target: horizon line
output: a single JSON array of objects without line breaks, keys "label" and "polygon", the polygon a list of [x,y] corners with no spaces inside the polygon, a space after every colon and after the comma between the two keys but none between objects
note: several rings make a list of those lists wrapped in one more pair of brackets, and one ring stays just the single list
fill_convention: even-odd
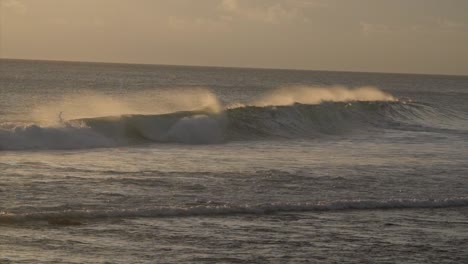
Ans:
[{"label": "horizon line", "polygon": [[127,62],[115,62],[97,61],[75,60],[47,59],[35,59],[13,58],[0,57],[0,60],[34,61],[52,62],[75,63],[105,64],[135,65],[154,66],[183,67],[210,68],[235,69],[258,70],[266,70],[289,71],[304,71],[327,72],[333,72],[371,74],[385,74],[408,75],[444,76],[463,77],[468,77],[468,74],[458,74],[436,73],[419,73],[397,72],[390,72],[368,71],[335,70],[320,70],[312,69],[290,68],[278,68],[262,67],[240,66],[228,66],[210,65],[170,64],[145,63]]}]

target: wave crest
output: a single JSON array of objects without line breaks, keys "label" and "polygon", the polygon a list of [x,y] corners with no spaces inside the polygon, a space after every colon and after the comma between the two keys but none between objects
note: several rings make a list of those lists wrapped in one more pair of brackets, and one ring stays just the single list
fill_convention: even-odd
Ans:
[{"label": "wave crest", "polygon": [[[351,133],[357,131],[371,133],[381,129],[406,129],[410,130],[432,128],[439,128],[434,123],[442,124],[446,119],[449,126],[459,120],[456,116],[443,116],[437,108],[424,104],[400,101],[389,94],[372,87],[364,87],[353,89],[338,87],[323,88],[317,87],[294,87],[281,89],[250,103],[227,107],[222,110],[216,107],[218,100],[206,91],[198,91],[194,93],[199,96],[194,100],[184,99],[181,101],[190,101],[191,106],[200,104],[202,110],[188,111],[181,111],[164,114],[130,114],[72,119],[67,121],[62,121],[62,111],[59,115],[59,124],[49,126],[0,124],[0,150],[35,149],[73,149],[99,147],[109,147],[148,142],[168,142],[190,144],[213,144],[231,141],[282,138],[300,138]],[[66,117],[73,116],[65,113]]]},{"label": "wave crest", "polygon": [[149,142],[168,142],[190,144],[214,144],[232,141],[283,138],[297,138],[320,137],[326,135],[348,134],[358,131],[368,133],[372,133],[382,129],[426,129],[425,125],[431,127],[432,123],[426,120],[434,120],[434,110],[430,106],[396,101],[389,102],[383,101],[372,101],[366,102],[357,101],[353,102],[327,102],[313,105],[296,103],[292,105],[280,106],[245,106],[227,109],[220,112],[214,112],[208,109],[197,111],[185,111],[156,115],[129,115],[76,119],[68,121],[57,126],[24,125],[13,127],[0,126],[0,149],[8,150],[23,149],[73,149],[99,147],[108,147]]},{"label": "wave crest", "polygon": [[319,104],[323,102],[338,102],[361,101],[394,101],[397,99],[389,94],[371,86],[352,89],[340,86],[328,87],[319,87],[297,86],[295,87],[290,87],[278,89],[270,93],[251,103],[250,105],[259,106],[269,106],[290,105],[295,103],[308,104]]}]

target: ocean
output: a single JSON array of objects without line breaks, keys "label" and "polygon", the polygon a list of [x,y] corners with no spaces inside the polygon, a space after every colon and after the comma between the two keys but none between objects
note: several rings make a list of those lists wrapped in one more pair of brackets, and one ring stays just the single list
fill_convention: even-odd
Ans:
[{"label": "ocean", "polygon": [[423,75],[203,67],[14,60],[1,59],[0,64],[0,263],[468,263],[468,76]]}]

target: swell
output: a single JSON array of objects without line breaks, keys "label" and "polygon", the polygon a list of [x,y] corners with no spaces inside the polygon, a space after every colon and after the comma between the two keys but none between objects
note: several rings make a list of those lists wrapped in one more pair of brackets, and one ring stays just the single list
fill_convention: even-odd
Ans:
[{"label": "swell", "polygon": [[283,138],[321,137],[325,135],[348,134],[358,131],[367,133],[384,129],[392,129],[418,131],[433,131],[437,132],[452,131],[466,133],[466,122],[460,122],[464,117],[453,112],[444,112],[433,106],[414,102],[394,101],[355,101],[351,102],[325,102],[318,104],[296,104],[280,106],[244,106],[226,109],[220,112],[213,112],[209,110],[184,111],[158,115],[124,115],[70,120],[54,127],[42,127],[37,125],[15,126],[0,126],[0,150],[33,149],[74,149],[100,147],[109,147],[150,142],[168,142],[188,144],[214,144],[232,141]]},{"label": "swell", "polygon": [[0,212],[0,223],[7,223],[11,224],[35,221],[49,221],[49,223],[81,223],[74,221],[88,220],[111,219],[145,217],[155,218],[164,217],[186,217],[201,216],[205,217],[220,216],[227,216],[243,214],[260,215],[288,212],[313,212],[334,211],[357,210],[384,210],[407,209],[428,209],[443,208],[464,207],[468,207],[468,197],[455,197],[457,198],[435,199],[399,199],[377,200],[345,200],[325,202],[285,203],[274,203],[251,205],[233,205],[211,206],[175,207],[151,207],[132,209],[92,210],[69,210],[54,212],[46,212],[15,214],[4,212]]}]

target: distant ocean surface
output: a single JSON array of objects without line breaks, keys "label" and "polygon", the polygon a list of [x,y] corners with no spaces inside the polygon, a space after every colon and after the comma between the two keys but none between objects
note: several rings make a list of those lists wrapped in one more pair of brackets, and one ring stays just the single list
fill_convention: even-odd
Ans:
[{"label": "distant ocean surface", "polygon": [[448,76],[173,66],[4,60],[0,61],[0,263],[468,263],[468,76]]}]

